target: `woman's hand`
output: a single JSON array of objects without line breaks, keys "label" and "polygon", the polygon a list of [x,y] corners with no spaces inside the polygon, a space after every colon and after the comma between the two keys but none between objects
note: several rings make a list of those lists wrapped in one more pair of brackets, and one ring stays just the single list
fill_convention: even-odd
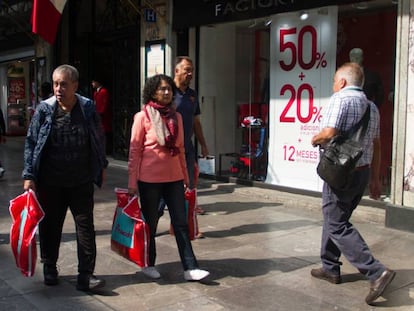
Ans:
[{"label": "woman's hand", "polygon": [[128,194],[131,196],[137,195],[138,191],[137,192],[137,188],[128,188]]}]

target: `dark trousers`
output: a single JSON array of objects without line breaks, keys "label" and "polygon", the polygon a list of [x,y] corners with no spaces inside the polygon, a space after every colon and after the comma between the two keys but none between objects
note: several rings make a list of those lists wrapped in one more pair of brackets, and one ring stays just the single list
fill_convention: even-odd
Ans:
[{"label": "dark trousers", "polygon": [[38,199],[45,213],[45,216],[39,225],[39,235],[41,255],[42,262],[46,264],[55,265],[59,256],[59,248],[61,240],[62,230],[68,207],[73,215],[76,227],[77,248],[78,262],[78,272],[81,274],[91,274],[94,272],[96,257],[96,246],[94,224],[93,213],[94,201],[93,197],[94,193],[94,187],[92,182],[74,187],[59,187],[47,185],[38,185]]},{"label": "dark trousers", "polygon": [[193,189],[196,187],[195,182],[195,168],[194,168],[196,160],[194,152],[186,152],[185,156],[186,160],[187,170],[189,178],[189,186],[188,184],[189,189]]},{"label": "dark trousers", "polygon": [[[193,189],[196,187],[195,182],[195,155],[194,150],[191,152],[186,152],[185,156],[187,169],[188,174],[189,178],[189,183],[188,187],[189,189]],[[158,208],[159,212],[159,217],[163,216],[165,206],[168,206],[163,198],[161,198]]]},{"label": "dark trousers", "polygon": [[339,260],[342,253],[347,260],[371,281],[376,279],[381,275],[385,268],[379,261],[375,259],[366,243],[358,231],[349,221],[353,212],[359,203],[367,186],[369,179],[370,170],[368,168],[361,171],[356,171],[353,178],[352,187],[344,191],[340,191],[334,190],[324,183],[322,197],[322,209],[324,218],[321,245],[321,258],[324,270],[339,275],[341,262]]},{"label": "dark trousers", "polygon": [[198,264],[195,257],[189,237],[187,218],[185,207],[184,190],[183,181],[160,183],[148,183],[139,181],[138,186],[142,212],[146,222],[148,223],[150,230],[149,261],[150,266],[155,266],[156,250],[155,238],[159,216],[158,212],[159,202],[163,198],[168,207],[172,224],[181,261],[184,270],[193,269],[197,268]]}]

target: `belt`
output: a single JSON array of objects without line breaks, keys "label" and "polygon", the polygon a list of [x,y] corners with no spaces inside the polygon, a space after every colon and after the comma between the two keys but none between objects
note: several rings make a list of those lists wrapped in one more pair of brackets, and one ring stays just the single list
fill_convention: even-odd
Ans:
[{"label": "belt", "polygon": [[371,166],[368,164],[361,166],[355,168],[356,171],[361,171],[369,168]]}]

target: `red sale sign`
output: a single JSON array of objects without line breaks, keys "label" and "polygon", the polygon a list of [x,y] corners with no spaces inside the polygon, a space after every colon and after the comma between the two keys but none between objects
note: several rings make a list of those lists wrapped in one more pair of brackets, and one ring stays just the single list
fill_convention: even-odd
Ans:
[{"label": "red sale sign", "polygon": [[8,83],[9,87],[8,98],[8,103],[17,103],[17,100],[24,99],[25,97],[25,81],[24,77],[20,78],[9,78]]},{"label": "red sale sign", "polygon": [[323,116],[324,108],[332,93],[332,84],[336,63],[337,11],[337,6],[309,10],[309,18],[305,20],[300,20],[298,12],[275,15],[272,21],[271,38],[271,54],[269,129],[269,156],[267,182],[273,184],[302,189],[320,191],[322,184],[316,172],[316,168],[319,158],[319,151],[311,146],[311,137],[320,131],[320,121]]}]

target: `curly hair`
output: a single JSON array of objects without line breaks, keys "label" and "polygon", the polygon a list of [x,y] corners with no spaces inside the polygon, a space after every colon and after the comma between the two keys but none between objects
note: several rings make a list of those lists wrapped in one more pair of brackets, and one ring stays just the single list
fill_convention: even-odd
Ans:
[{"label": "curly hair", "polygon": [[157,90],[161,83],[161,81],[165,81],[166,82],[171,86],[173,93],[174,94],[176,87],[174,82],[172,78],[169,76],[162,74],[157,74],[147,79],[143,91],[142,99],[143,97],[143,103],[145,104],[154,99],[154,96]]}]

